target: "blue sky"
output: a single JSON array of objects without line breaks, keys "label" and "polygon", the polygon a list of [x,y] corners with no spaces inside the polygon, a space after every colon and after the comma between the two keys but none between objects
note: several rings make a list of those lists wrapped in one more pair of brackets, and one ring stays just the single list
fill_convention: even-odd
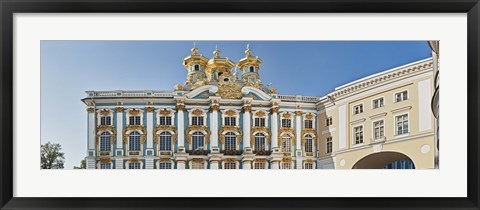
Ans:
[{"label": "blue sky", "polygon": [[[41,41],[41,143],[49,142],[61,143],[66,157],[65,168],[70,169],[79,164],[86,154],[87,133],[85,105],[79,100],[85,97],[86,90],[173,90],[173,86],[178,83],[183,84],[186,78],[186,71],[182,65],[182,59],[190,54],[190,50],[193,46],[193,41]],[[339,86],[372,74],[415,61],[431,57],[430,50],[427,41],[228,41],[195,41],[199,53],[211,59],[216,44],[221,52],[221,57],[227,57],[236,62],[243,57],[248,42],[254,56],[259,56],[263,61],[260,71],[260,77],[265,84],[271,84],[278,89],[279,94],[298,94],[310,96],[323,96]]]}]

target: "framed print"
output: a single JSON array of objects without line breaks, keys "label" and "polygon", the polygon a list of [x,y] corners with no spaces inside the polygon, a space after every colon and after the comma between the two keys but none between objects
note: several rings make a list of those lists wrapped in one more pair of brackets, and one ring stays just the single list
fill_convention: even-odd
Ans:
[{"label": "framed print", "polygon": [[89,2],[45,1],[2,1],[2,86],[2,127],[0,176],[2,209],[67,209],[71,208],[98,209],[209,209],[213,208],[259,209],[286,208],[290,209],[421,208],[478,209],[477,75],[478,69],[478,1],[380,2],[365,1],[251,2],[190,1],[172,2],[160,1],[93,1]]}]

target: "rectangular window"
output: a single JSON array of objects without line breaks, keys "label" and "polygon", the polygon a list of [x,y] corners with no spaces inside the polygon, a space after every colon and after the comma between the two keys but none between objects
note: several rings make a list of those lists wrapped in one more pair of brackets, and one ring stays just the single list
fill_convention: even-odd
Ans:
[{"label": "rectangular window", "polygon": [[249,68],[249,72],[254,72],[255,71],[255,67],[251,66]]},{"label": "rectangular window", "polygon": [[306,139],[305,142],[305,152],[308,153],[312,153],[313,151],[313,140],[311,139]]},{"label": "rectangular window", "polygon": [[200,70],[200,66],[198,65],[194,65],[194,69],[195,71],[199,71]]},{"label": "rectangular window", "polygon": [[373,100],[373,109],[379,108],[384,106],[384,98],[380,98]]},{"label": "rectangular window", "polygon": [[384,121],[382,120],[378,121],[377,121],[373,123],[374,125],[374,139],[379,139],[384,137]]},{"label": "rectangular window", "polygon": [[313,169],[313,163],[305,163],[304,165],[304,169]]},{"label": "rectangular window", "polygon": [[192,125],[203,125],[204,118],[202,117],[204,116],[193,116],[192,119]]},{"label": "rectangular window", "polygon": [[332,138],[333,137],[327,137],[326,142],[326,153],[331,153],[333,149]]},{"label": "rectangular window", "polygon": [[361,105],[357,105],[353,107],[354,113],[354,114],[358,114],[363,113],[363,104],[359,104]]},{"label": "rectangular window", "polygon": [[159,165],[159,169],[172,169],[172,163],[170,162],[161,162]]},{"label": "rectangular window", "polygon": [[236,163],[234,162],[228,162],[224,163],[224,169],[236,169]]},{"label": "rectangular window", "polygon": [[306,129],[310,129],[313,128],[313,120],[305,120],[304,124],[306,125],[304,125]]},{"label": "rectangular window", "polygon": [[333,122],[332,117],[328,117],[326,120],[326,126],[329,126],[333,124]]},{"label": "rectangular window", "polygon": [[404,115],[397,116],[395,117],[396,125],[396,134],[398,135],[407,134],[409,132],[408,119],[408,114],[404,114]]},{"label": "rectangular window", "polygon": [[395,96],[395,102],[399,102],[404,101],[408,99],[408,92],[406,91],[402,91],[404,92],[396,93]]},{"label": "rectangular window", "polygon": [[266,169],[266,162],[255,162],[254,165],[254,169]]},{"label": "rectangular window", "polygon": [[354,128],[355,144],[359,144],[363,143],[363,126],[357,126],[359,127],[354,127]]},{"label": "rectangular window", "polygon": [[135,162],[133,163],[129,163],[129,169],[141,169],[141,166],[139,162]]},{"label": "rectangular window", "polygon": [[111,163],[101,163],[100,165],[100,169],[111,169]]},{"label": "rectangular window", "polygon": [[224,118],[225,122],[225,126],[236,126],[236,117],[226,117]]},{"label": "rectangular window", "polygon": [[292,126],[291,123],[291,119],[282,119],[282,127],[286,128],[290,128]]},{"label": "rectangular window", "polygon": [[265,127],[265,118],[255,118],[254,122],[254,126],[257,127]]},{"label": "rectangular window", "polygon": [[159,124],[162,125],[172,125],[172,117],[170,116],[160,116],[159,119]]},{"label": "rectangular window", "polygon": [[100,125],[111,125],[111,116],[102,116],[100,119]]},{"label": "rectangular window", "polygon": [[204,162],[202,161],[193,161],[192,164],[192,169],[205,169],[204,166]]},{"label": "rectangular window", "polygon": [[129,124],[132,125],[141,125],[141,120],[140,116],[130,116],[129,119]]},{"label": "rectangular window", "polygon": [[282,162],[281,167],[281,169],[291,169],[291,162]]}]

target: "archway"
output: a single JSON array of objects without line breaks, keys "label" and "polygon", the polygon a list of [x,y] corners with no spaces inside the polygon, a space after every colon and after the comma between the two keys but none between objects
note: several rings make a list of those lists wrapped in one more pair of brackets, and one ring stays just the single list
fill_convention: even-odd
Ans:
[{"label": "archway", "polygon": [[[404,154],[396,152],[380,152],[378,153],[371,154],[364,157],[355,163],[352,169],[379,169],[392,168],[388,166],[396,165],[393,167],[398,169],[402,168],[409,169],[407,168],[414,169],[415,167],[413,161],[409,157]],[[396,166],[398,163],[399,167]]]}]

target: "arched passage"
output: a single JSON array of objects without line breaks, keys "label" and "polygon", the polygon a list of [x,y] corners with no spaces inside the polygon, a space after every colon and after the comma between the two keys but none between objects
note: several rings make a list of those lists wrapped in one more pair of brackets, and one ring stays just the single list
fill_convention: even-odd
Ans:
[{"label": "arched passage", "polygon": [[[407,168],[415,168],[413,161],[409,157],[404,154],[396,152],[378,152],[380,153],[376,153],[368,155],[364,157],[355,163],[352,169],[384,169],[389,164],[395,163],[404,164],[406,169]],[[407,164],[411,163],[411,165]]]}]

